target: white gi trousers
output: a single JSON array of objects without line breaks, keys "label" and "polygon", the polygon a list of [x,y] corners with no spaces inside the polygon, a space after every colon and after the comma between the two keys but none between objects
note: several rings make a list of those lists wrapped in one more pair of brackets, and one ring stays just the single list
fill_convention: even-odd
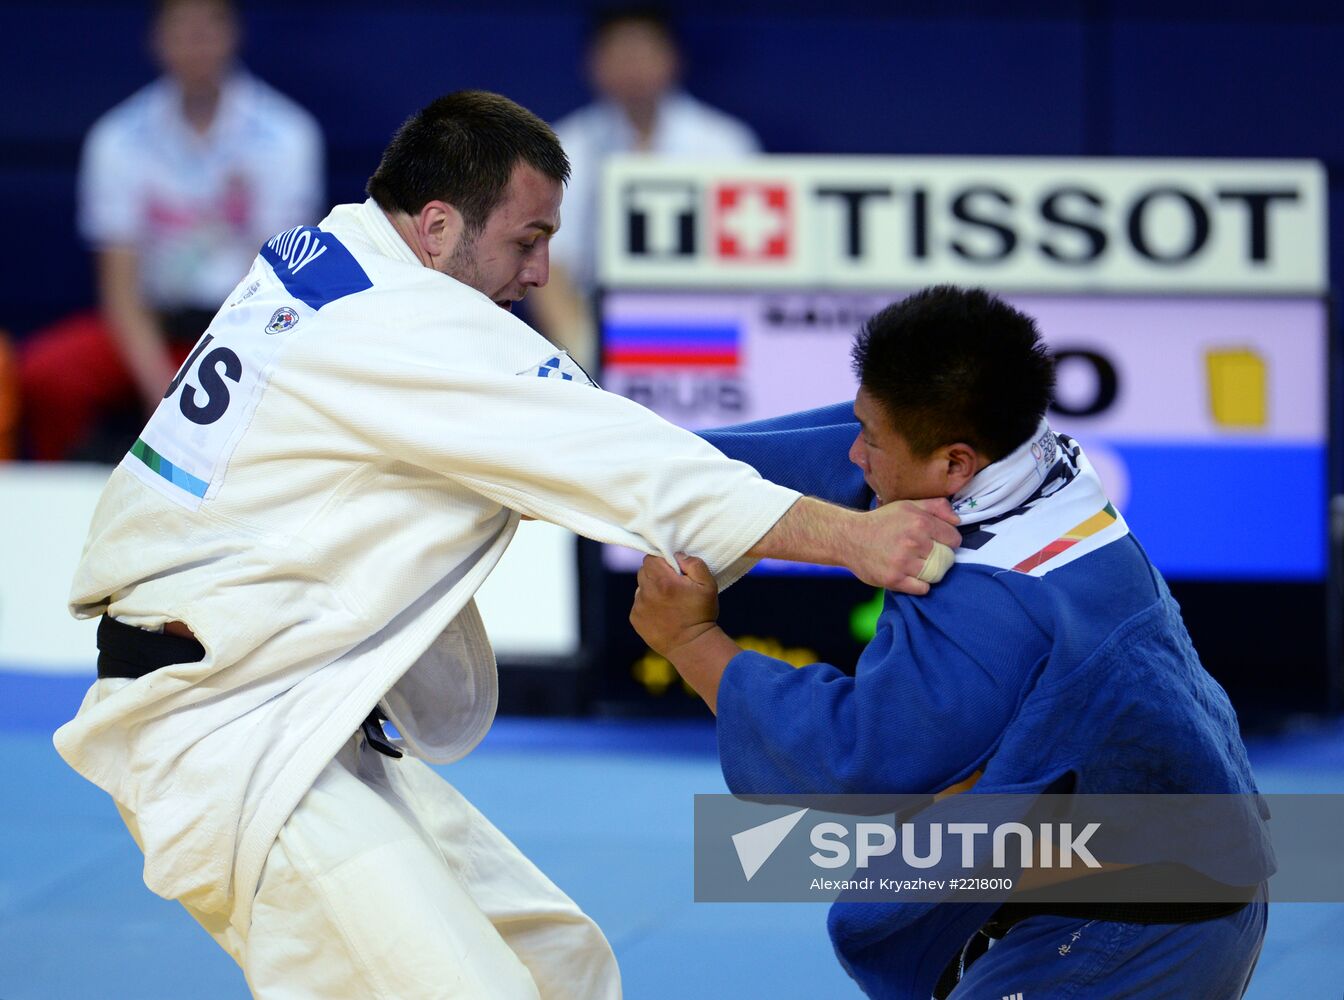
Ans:
[{"label": "white gi trousers", "polygon": [[[285,824],[271,850],[254,901],[250,930],[244,936],[221,915],[188,910],[239,964],[257,1000],[618,1000],[621,994],[616,960],[601,930],[462,795],[418,759],[388,759],[355,736],[326,767]],[[139,841],[133,817],[122,813]]]}]

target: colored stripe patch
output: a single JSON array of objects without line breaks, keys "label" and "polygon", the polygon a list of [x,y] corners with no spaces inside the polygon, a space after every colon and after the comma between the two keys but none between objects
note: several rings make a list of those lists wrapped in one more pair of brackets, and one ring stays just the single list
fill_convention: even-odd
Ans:
[{"label": "colored stripe patch", "polygon": [[162,457],[141,439],[137,439],[129,452],[146,465],[149,469],[174,485],[197,497],[204,497],[209,483],[191,475]]},{"label": "colored stripe patch", "polygon": [[1102,530],[1115,522],[1118,516],[1114,507],[1109,502],[1102,510],[1072,528],[1061,536],[1013,567],[1018,572],[1029,572],[1054,558],[1079,542]]},{"label": "colored stripe patch", "polygon": [[721,323],[675,325],[651,323],[609,323],[603,329],[603,360],[610,365],[729,367],[739,364],[740,331],[737,325]]}]

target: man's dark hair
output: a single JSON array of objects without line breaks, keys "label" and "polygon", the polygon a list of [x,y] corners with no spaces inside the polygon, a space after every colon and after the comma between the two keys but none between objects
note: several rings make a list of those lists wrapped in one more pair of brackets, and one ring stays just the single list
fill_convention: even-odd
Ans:
[{"label": "man's dark hair", "polygon": [[661,7],[650,5],[613,6],[600,11],[592,19],[588,37],[588,45],[590,49],[602,43],[613,30],[631,24],[646,28],[661,37],[673,50],[679,48],[677,37],[667,13]]},{"label": "man's dark hair", "polygon": [[377,169],[368,182],[367,190],[382,209],[415,215],[431,200],[443,200],[461,212],[468,231],[479,232],[503,197],[516,164],[524,162],[558,183],[568,182],[569,162],[555,134],[541,118],[500,94],[465,89],[440,97],[404,122],[388,146]]},{"label": "man's dark hair", "polygon": [[1052,358],[1041,341],[1034,320],[985,291],[944,285],[925,289],[878,312],[859,331],[852,352],[854,372],[917,457],[926,457],[939,447],[956,442],[968,443],[992,462],[1005,457],[1031,437],[1052,398],[1055,378]]},{"label": "man's dark hair", "polygon": [[[202,2],[202,0],[154,0],[153,7],[153,18],[157,20],[176,8],[187,5],[191,3]],[[205,0],[226,15],[236,19],[237,11],[235,3],[230,0]]]}]

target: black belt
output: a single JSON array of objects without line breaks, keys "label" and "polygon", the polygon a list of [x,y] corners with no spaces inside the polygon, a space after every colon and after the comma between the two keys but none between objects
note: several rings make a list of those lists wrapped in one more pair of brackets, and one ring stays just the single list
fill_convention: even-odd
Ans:
[{"label": "black belt", "polygon": [[[1003,938],[1014,925],[1035,916],[1057,916],[1081,920],[1096,920],[1143,924],[1176,924],[1201,922],[1231,915],[1241,911],[1254,897],[1260,886],[1230,887],[1209,880],[1209,884],[1222,899],[1216,902],[1103,902],[1069,901],[1055,902],[1029,900],[1030,893],[1022,893],[1028,900],[1004,903],[966,944],[944,970],[933,992],[934,1000],[942,1000],[948,996],[972,963],[988,950],[990,941]],[[1160,885],[1170,865],[1156,864],[1136,868],[1087,876],[1086,881],[1096,889],[1106,882],[1127,879],[1131,892],[1135,882]],[[1188,883],[1191,874],[1187,871],[1183,876]],[[1225,898],[1234,894],[1241,898]]]},{"label": "black belt", "polygon": [[[99,678],[118,678],[137,679],[165,666],[198,662],[205,657],[205,649],[195,638],[152,632],[123,623],[104,614],[99,624],[97,634],[98,657],[97,674]],[[403,757],[402,752],[388,742],[382,727],[383,717],[376,705],[360,727],[368,744],[380,753],[393,758]]]},{"label": "black belt", "polygon": [[99,624],[97,634],[98,657],[97,670],[98,678],[120,678],[137,679],[168,665],[199,662],[205,655],[205,649],[196,639],[164,633],[151,632],[123,623],[104,615]]}]

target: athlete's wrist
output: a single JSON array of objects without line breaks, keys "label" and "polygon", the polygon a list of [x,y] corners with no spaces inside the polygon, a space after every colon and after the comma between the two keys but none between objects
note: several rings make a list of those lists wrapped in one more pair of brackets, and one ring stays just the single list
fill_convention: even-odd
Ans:
[{"label": "athlete's wrist", "polygon": [[698,692],[712,711],[717,710],[717,693],[724,671],[733,658],[743,651],[741,647],[734,641],[715,623],[708,623],[708,627],[697,630],[696,634],[668,651],[667,656],[684,680]]}]

